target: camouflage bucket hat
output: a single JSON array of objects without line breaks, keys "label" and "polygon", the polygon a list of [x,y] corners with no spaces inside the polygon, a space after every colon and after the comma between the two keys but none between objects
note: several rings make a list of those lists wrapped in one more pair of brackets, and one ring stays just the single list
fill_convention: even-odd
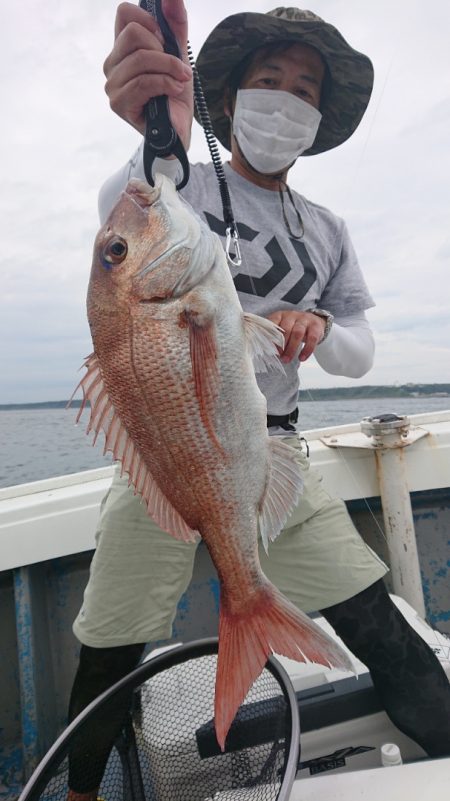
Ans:
[{"label": "camouflage bucket hat", "polygon": [[280,7],[266,13],[238,13],[224,19],[211,33],[200,50],[196,63],[215,135],[224,147],[230,150],[230,121],[224,112],[224,92],[231,74],[251,51],[274,43],[287,42],[310,45],[320,52],[328,69],[327,89],[323,96],[320,109],[322,118],[314,144],[302,155],[312,155],[332,149],[347,140],[357,128],[368,105],[373,85],[373,66],[368,57],[350,47],[338,30],[310,11],[291,8]]}]

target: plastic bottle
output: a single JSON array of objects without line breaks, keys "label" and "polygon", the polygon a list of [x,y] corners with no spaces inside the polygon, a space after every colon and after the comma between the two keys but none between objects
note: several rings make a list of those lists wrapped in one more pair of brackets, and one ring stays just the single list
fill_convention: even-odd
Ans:
[{"label": "plastic bottle", "polygon": [[397,744],[391,743],[386,743],[381,746],[381,763],[383,767],[388,767],[401,765],[403,762],[400,749]]}]

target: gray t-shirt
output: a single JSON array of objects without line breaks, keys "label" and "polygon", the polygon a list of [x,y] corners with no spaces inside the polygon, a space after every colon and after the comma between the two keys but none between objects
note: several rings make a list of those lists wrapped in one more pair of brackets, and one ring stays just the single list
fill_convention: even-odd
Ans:
[{"label": "gray t-shirt", "polygon": [[[243,309],[264,316],[279,310],[304,310],[316,307],[326,309],[339,318],[359,313],[374,305],[361,271],[344,221],[325,208],[309,201],[291,189],[295,205],[302,218],[304,233],[299,240],[290,235],[284,220],[279,192],[259,188],[245,179],[225,164],[224,168],[228,184],[234,216],[238,228],[243,261],[239,268],[230,267]],[[191,178],[181,194],[219,236],[225,245],[225,226],[219,189],[213,165],[200,163],[191,166]],[[258,383],[267,400],[268,414],[285,415],[296,408],[299,388],[298,359],[294,360],[285,366],[285,378],[278,370],[257,376]],[[288,197],[284,192],[284,206],[289,225],[294,235],[299,231],[299,221]]]}]

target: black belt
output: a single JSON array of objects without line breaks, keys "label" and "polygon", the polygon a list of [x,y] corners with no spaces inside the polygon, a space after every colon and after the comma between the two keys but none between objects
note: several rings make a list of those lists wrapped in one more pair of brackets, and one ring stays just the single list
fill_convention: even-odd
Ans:
[{"label": "black belt", "polygon": [[273,427],[277,426],[281,427],[286,430],[290,431],[295,429],[293,424],[297,423],[299,414],[298,406],[292,412],[286,415],[277,416],[275,415],[267,415],[267,427]]}]

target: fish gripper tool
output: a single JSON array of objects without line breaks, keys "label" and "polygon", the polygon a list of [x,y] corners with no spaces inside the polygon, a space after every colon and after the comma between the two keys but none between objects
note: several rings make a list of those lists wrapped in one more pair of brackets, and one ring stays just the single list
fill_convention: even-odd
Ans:
[{"label": "fish gripper tool", "polygon": [[[182,142],[172,124],[169,111],[169,102],[166,94],[149,99],[144,109],[146,127],[144,139],[143,160],[144,172],[149,185],[154,186],[153,169],[154,160],[158,157],[165,158],[171,155],[175,155],[183,168],[183,177],[177,185],[178,190],[182,189],[187,183],[189,178],[189,163],[185,149]],[[139,5],[150,13],[157,21],[164,38],[164,51],[181,59],[181,53],[175,37],[162,12],[161,5],[161,0],[140,0]]]}]

